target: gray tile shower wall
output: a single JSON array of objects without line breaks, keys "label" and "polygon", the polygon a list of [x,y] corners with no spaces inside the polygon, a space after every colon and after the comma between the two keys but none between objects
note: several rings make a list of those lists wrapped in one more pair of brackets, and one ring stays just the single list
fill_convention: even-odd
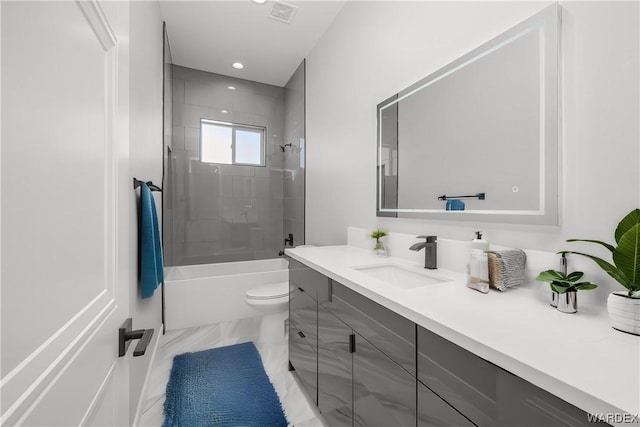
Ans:
[{"label": "gray tile shower wall", "polygon": [[[186,265],[272,258],[277,257],[283,245],[284,186],[283,175],[285,155],[282,151],[284,127],[284,88],[229,77],[174,65],[172,79],[173,120],[171,176],[167,180],[173,191],[173,217],[172,236],[170,252],[172,257],[168,265]],[[200,162],[199,128],[201,118],[266,127],[266,166],[261,167],[211,164]]]}]

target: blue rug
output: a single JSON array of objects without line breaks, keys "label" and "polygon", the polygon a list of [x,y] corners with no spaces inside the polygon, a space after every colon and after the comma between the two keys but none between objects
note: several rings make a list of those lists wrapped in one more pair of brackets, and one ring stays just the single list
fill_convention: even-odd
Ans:
[{"label": "blue rug", "polygon": [[182,354],[174,357],[173,364],[166,390],[166,398],[164,406],[165,419],[162,427],[230,426],[279,427],[288,425],[280,401],[264,369],[259,353],[252,342],[248,342],[199,352]]}]

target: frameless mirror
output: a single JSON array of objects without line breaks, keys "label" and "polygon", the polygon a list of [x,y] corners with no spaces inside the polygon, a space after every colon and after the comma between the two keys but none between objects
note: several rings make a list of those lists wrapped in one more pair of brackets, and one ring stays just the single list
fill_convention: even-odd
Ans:
[{"label": "frameless mirror", "polygon": [[536,224],[558,224],[559,128],[559,7],[556,3],[378,105],[377,215],[382,216]]}]

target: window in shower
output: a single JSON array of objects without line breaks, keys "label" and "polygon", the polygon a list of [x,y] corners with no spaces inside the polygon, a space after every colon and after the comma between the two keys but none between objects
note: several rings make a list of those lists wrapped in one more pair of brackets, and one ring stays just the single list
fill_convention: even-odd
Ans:
[{"label": "window in shower", "polygon": [[265,166],[265,128],[263,127],[201,119],[200,134],[200,158],[201,162],[255,166]]}]

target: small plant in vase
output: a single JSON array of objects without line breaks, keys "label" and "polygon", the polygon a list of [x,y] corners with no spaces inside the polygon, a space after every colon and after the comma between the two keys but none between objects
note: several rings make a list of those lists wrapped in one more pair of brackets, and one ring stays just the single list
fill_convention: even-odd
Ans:
[{"label": "small plant in vase", "polygon": [[603,246],[611,253],[612,263],[600,258],[586,253],[571,251],[565,251],[561,252],[580,255],[591,259],[604,271],[624,287],[628,292],[614,292],[610,294],[607,303],[610,321],[613,328],[636,335],[640,335],[640,209],[635,209],[630,212],[618,223],[614,235],[616,246],[598,240],[576,239],[570,239],[566,242],[585,242],[597,244]]},{"label": "small plant in vase", "polygon": [[377,255],[386,256],[386,251],[382,242],[380,239],[385,236],[387,236],[387,232],[381,229],[375,229],[370,235],[370,237],[376,240],[376,243],[374,247],[374,251]]},{"label": "small plant in vase", "polygon": [[554,270],[548,270],[538,274],[536,281],[549,282],[552,292],[558,294],[557,305],[558,310],[567,313],[573,313],[577,312],[577,291],[582,290],[591,290],[597,288],[597,285],[589,282],[577,282],[584,276],[583,272],[577,271],[567,274]]}]

